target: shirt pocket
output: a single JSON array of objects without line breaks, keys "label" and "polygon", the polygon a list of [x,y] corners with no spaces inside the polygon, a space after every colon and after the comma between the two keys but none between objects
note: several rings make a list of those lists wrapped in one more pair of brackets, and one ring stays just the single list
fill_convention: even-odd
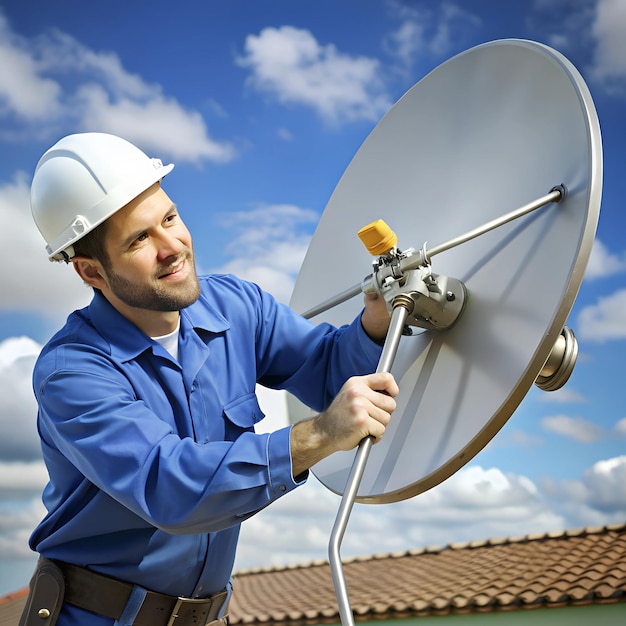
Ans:
[{"label": "shirt pocket", "polygon": [[225,418],[226,432],[226,440],[234,441],[238,436],[244,432],[253,432],[255,424],[265,417],[259,405],[257,397],[255,393],[249,393],[234,400],[225,405],[223,409],[223,413]]}]

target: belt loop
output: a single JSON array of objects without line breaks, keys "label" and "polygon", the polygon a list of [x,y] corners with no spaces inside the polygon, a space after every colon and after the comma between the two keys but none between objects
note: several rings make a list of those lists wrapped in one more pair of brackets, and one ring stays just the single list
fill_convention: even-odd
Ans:
[{"label": "belt loop", "polygon": [[175,605],[171,613],[168,621],[166,626],[173,626],[174,622],[178,617],[178,612],[180,609],[184,601],[180,596],[177,600]]},{"label": "belt loop", "polygon": [[141,587],[134,585],[130,597],[123,611],[118,620],[115,621],[114,626],[132,626],[140,610],[147,593],[147,590]]},{"label": "belt loop", "polygon": [[229,605],[233,592],[233,578],[231,577],[228,582],[225,589],[227,593],[225,601],[224,601],[220,610],[217,616],[217,620],[223,620],[226,616],[228,611]]}]

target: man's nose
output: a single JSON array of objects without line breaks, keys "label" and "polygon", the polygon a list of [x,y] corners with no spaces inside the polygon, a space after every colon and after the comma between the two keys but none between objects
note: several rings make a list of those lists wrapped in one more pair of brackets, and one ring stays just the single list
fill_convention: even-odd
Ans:
[{"label": "man's nose", "polygon": [[159,237],[158,246],[158,256],[161,261],[171,256],[178,256],[185,248],[185,244],[177,237],[172,233],[166,230],[162,230]]}]

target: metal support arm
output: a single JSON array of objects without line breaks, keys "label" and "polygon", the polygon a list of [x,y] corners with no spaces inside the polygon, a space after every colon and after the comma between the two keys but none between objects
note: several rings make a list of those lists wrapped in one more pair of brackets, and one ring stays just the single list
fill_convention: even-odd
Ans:
[{"label": "metal support arm", "polygon": [[[343,626],[350,626],[354,624],[340,553],[340,547],[350,515],[373,443],[371,438],[367,437],[361,441],[351,468],[333,529],[331,533],[329,547],[329,561],[341,619]],[[406,320],[410,313],[405,300],[399,299],[398,304],[393,309],[390,325],[376,372],[390,372],[403,331]]]}]

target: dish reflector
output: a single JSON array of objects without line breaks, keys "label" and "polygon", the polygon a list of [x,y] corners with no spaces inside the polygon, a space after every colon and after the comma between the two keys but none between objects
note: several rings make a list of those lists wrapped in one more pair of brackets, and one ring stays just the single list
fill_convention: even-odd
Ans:
[{"label": "dish reflector", "polygon": [[[405,94],[372,131],[342,176],[321,218],[298,277],[290,305],[302,313],[350,287],[371,272],[371,258],[356,234],[364,226],[382,218],[397,235],[399,249],[441,243],[524,205],[561,184],[567,188],[566,198],[433,257],[432,271],[462,281],[468,293],[464,311],[452,328],[443,331],[414,329],[413,335],[402,337],[392,369],[401,390],[397,409],[382,441],[373,447],[356,498],[360,502],[385,503],[413,497],[446,479],[479,452],[508,420],[537,378],[562,331],[581,284],[594,239],[600,209],[602,162],[600,129],[592,98],[580,74],[564,56],[545,45],[523,40],[501,40],[474,47],[439,66]],[[317,478],[333,492],[343,493],[355,452],[334,453],[312,469]],[[359,295],[313,318],[339,325],[353,319],[363,305]],[[291,396],[287,399],[291,423],[312,415]]]}]

